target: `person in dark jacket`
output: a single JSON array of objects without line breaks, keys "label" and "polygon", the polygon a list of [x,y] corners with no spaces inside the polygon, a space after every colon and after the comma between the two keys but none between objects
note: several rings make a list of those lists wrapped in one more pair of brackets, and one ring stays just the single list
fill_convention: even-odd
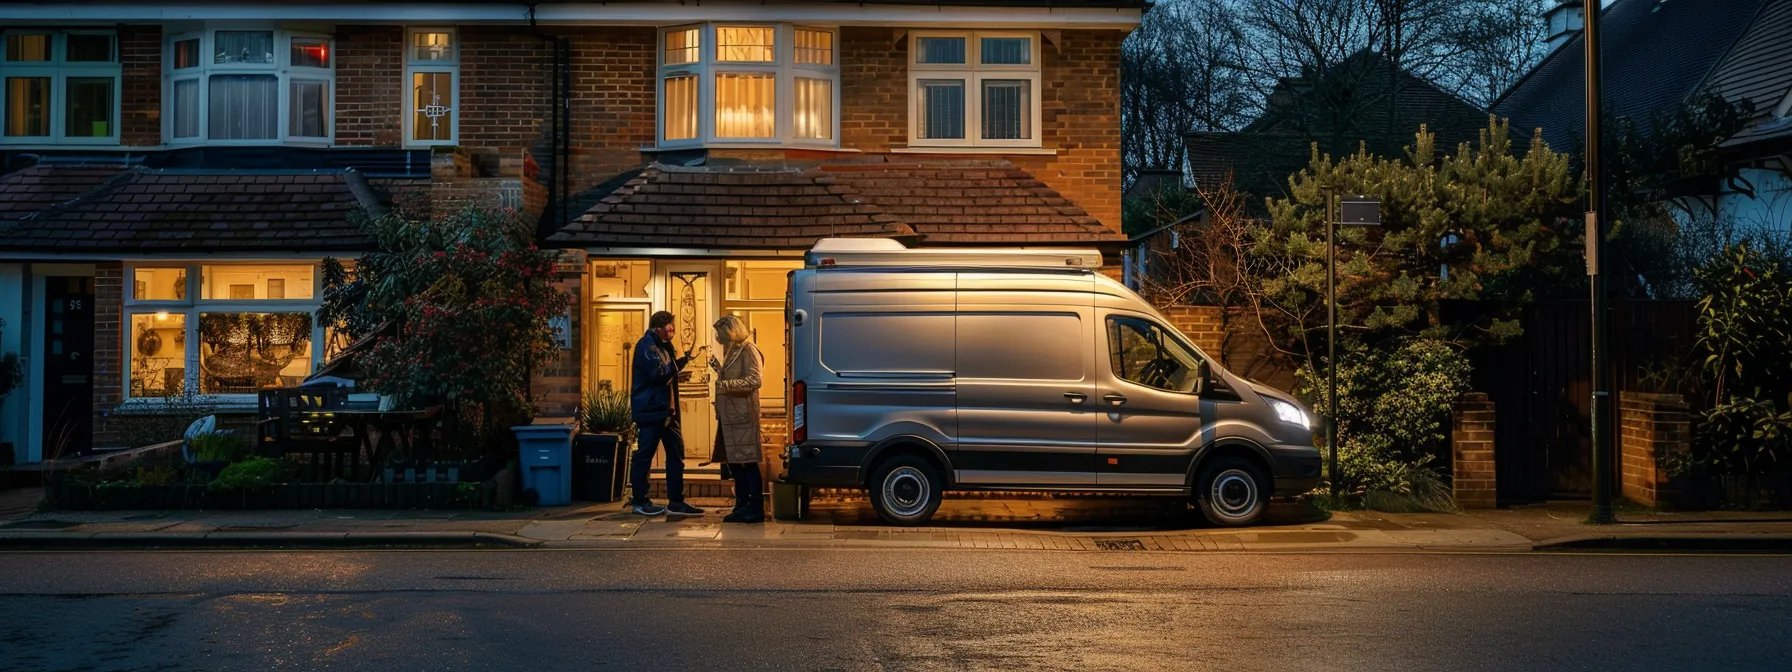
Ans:
[{"label": "person in dark jacket", "polygon": [[[672,339],[675,332],[674,315],[661,310],[649,318],[649,329],[634,348],[630,412],[637,429],[637,447],[632,457],[631,470],[632,494],[630,505],[635,513],[650,516],[666,514],[700,515],[705,512],[683,501],[684,446],[678,409],[678,383],[689,380],[690,374],[684,370],[691,358],[691,352],[679,357],[675,351]],[[661,445],[665,448],[667,505],[662,507],[655,504],[647,497],[650,467],[656,452]]]}]

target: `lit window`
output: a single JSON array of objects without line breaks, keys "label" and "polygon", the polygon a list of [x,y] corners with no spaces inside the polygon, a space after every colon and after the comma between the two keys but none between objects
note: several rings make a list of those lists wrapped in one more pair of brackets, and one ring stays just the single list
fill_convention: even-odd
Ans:
[{"label": "lit window", "polygon": [[[660,78],[660,142],[674,145],[731,142],[829,144],[835,140],[838,72],[836,52],[837,36],[834,31],[816,27],[703,25],[669,29],[662,32]],[[711,50],[700,48],[706,42],[716,45]]]},{"label": "lit window", "polygon": [[289,263],[277,264],[217,264],[201,266],[144,266],[127,269],[131,285],[124,301],[130,330],[125,366],[130,373],[127,394],[134,398],[171,397],[190,392],[205,394],[252,394],[263,388],[295,385],[311,372],[317,362],[313,341],[326,335],[313,322],[317,304],[315,264]]},{"label": "lit window", "polygon": [[716,78],[715,133],[718,138],[775,138],[776,75],[766,73],[717,73]]},{"label": "lit window", "polygon": [[1040,74],[1038,34],[975,33],[921,34],[912,37],[911,87],[912,123],[911,144],[927,146],[1039,146],[1038,130],[1041,108],[1038,96]]},{"label": "lit window", "polygon": [[409,83],[407,144],[417,146],[452,144],[457,141],[457,108],[458,48],[457,35],[452,29],[440,28],[410,29],[406,79]]},{"label": "lit window", "polygon": [[727,261],[724,306],[726,313],[741,317],[749,328],[753,341],[765,359],[762,371],[764,378],[760,393],[762,406],[769,409],[783,409],[787,385],[784,301],[788,288],[788,273],[801,267],[801,261]]},{"label": "lit window", "polygon": [[758,62],[769,63],[775,61],[775,41],[776,27],[738,27],[722,26],[716,28],[717,61],[726,62]]},{"label": "lit window", "polygon": [[270,30],[217,30],[195,35],[174,36],[168,43],[169,96],[167,113],[169,138],[178,142],[212,141],[226,143],[327,142],[333,134],[333,102],[334,76],[332,46],[329,38]]},{"label": "lit window", "polygon": [[121,76],[114,34],[94,32],[39,31],[35,32],[11,32],[4,34],[4,60],[0,60],[0,141],[18,143],[65,143],[103,144],[117,143]]}]

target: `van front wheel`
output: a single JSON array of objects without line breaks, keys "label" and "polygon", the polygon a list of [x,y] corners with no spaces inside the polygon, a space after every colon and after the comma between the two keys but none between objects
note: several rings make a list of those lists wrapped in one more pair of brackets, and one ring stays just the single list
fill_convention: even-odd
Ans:
[{"label": "van front wheel", "polygon": [[1202,513],[1211,523],[1222,526],[1247,526],[1259,523],[1265,516],[1268,506],[1269,491],[1266,485],[1267,479],[1256,465],[1245,459],[1234,456],[1224,456],[1216,459],[1203,467],[1196,481],[1195,498]]},{"label": "van front wheel", "polygon": [[943,480],[934,466],[918,456],[900,455],[881,462],[869,486],[871,503],[881,518],[894,525],[920,525],[926,523],[936,511],[942,499]]}]

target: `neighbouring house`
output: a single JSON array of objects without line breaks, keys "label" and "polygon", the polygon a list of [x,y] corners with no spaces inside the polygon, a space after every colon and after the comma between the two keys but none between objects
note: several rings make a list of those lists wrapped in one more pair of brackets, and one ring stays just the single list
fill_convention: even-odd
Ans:
[{"label": "neighbouring house", "polygon": [[[326,255],[351,259],[368,248],[354,221],[398,207],[445,212],[470,203],[509,208],[538,223],[542,245],[562,249],[559,284],[578,297],[559,364],[537,374],[534,396],[543,415],[570,415],[582,393],[622,384],[631,348],[653,310],[673,310],[687,347],[708,341],[711,322],[728,313],[747,319],[767,356],[767,441],[783,436],[782,311],[787,275],[813,241],[830,236],[884,236],[920,246],[1054,246],[1103,249],[1119,274],[1121,187],[1118,53],[1145,6],[1141,0],[988,0],[950,3],[764,2],[313,3],[114,2],[90,5],[0,2],[0,166],[0,317],[9,324],[0,347],[28,357],[27,381],[0,409],[20,462],[126,446],[112,423],[191,391],[247,415],[258,389],[297,381],[321,368],[334,344],[328,327],[305,320],[321,298],[319,263]],[[684,392],[694,438],[708,433],[709,373],[701,370]],[[234,336],[248,328],[279,333],[250,347]]]},{"label": "neighbouring house", "polygon": [[[1715,93],[1732,102],[1750,101],[1757,114],[1749,125],[1719,146],[1724,168],[1700,183],[1681,185],[1676,194],[1690,212],[1708,211],[1732,218],[1743,227],[1792,231],[1792,182],[1786,149],[1792,146],[1792,41],[1792,0],[1735,0],[1717,3],[1686,3],[1651,0],[1617,0],[1604,8],[1600,25],[1604,103],[1613,118],[1630,120],[1644,134],[1696,94]],[[1534,70],[1495,103],[1492,111],[1511,120],[1515,129],[1539,130],[1546,142],[1559,151],[1578,152],[1585,142],[1585,51],[1578,18],[1563,23],[1568,33],[1557,48]]]},{"label": "neighbouring house", "polygon": [[1264,105],[1264,113],[1238,132],[1192,132],[1184,134],[1185,184],[1208,189],[1231,174],[1238,191],[1256,197],[1246,201],[1259,210],[1262,198],[1284,196],[1290,176],[1308,165],[1314,150],[1339,158],[1365,148],[1375,155],[1403,157],[1422,124],[1436,136],[1436,152],[1451,153],[1462,142],[1477,142],[1490,121],[1484,110],[1409,73],[1395,69],[1387,58],[1372,50],[1363,50],[1325,71],[1279,81]]}]

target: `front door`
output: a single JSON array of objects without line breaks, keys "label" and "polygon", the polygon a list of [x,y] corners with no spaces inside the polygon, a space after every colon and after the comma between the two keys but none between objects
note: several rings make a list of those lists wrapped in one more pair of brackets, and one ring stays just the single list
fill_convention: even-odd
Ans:
[{"label": "front door", "polygon": [[93,346],[94,342],[93,277],[53,276],[45,278],[45,319],[43,323],[44,350],[43,457],[47,460],[84,455],[92,451]]},{"label": "front door", "polygon": [[1203,444],[1203,417],[1201,400],[1193,393],[1199,382],[1198,355],[1184,345],[1165,327],[1141,315],[1116,311],[1105,314],[1102,329],[1105,370],[1097,390],[1102,413],[1098,425],[1100,485],[1142,487],[1185,487],[1193,453]]},{"label": "front door", "polygon": [[[715,374],[708,365],[709,354],[721,354],[713,343],[713,325],[718,318],[719,298],[717,280],[721,273],[720,262],[671,262],[659,265],[660,283],[664,293],[662,305],[674,315],[676,330],[673,344],[680,357],[690,352],[692,358],[686,370],[692,374],[688,381],[679,385],[679,412],[686,448],[686,473],[719,473],[719,465],[710,465],[699,470],[698,465],[709,460],[717,431],[712,391]],[[656,459],[656,467],[663,467],[663,452]]]}]

